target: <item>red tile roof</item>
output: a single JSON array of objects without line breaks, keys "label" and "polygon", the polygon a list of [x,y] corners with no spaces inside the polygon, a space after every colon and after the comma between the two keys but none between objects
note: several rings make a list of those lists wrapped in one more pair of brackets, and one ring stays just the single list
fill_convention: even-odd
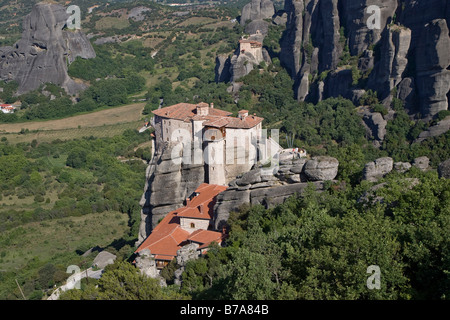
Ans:
[{"label": "red tile roof", "polygon": [[175,105],[152,111],[155,115],[165,118],[179,120],[188,122],[192,120],[197,121],[204,121],[202,125],[219,128],[225,127],[228,128],[239,128],[246,129],[253,128],[264,120],[263,118],[255,116],[248,116],[243,119],[241,119],[229,116],[233,113],[218,109],[209,107],[207,115],[197,115],[197,106],[202,107],[209,106],[205,103],[194,104],[184,103],[180,103]]},{"label": "red tile roof", "polygon": [[[152,232],[139,247],[136,252],[148,248],[157,260],[172,260],[176,255],[178,250],[192,239],[192,241],[200,243],[203,247],[207,247],[211,241],[221,242],[222,233],[205,230],[198,230],[192,233],[181,228],[180,223],[180,217],[185,217],[207,219],[211,219],[213,206],[217,195],[227,189],[227,187],[216,185],[211,185],[203,183],[195,191],[196,195],[189,201],[185,207],[173,211],[166,215],[158,225],[154,228]],[[199,206],[203,206],[203,213],[200,213]]]},{"label": "red tile roof", "polygon": [[[152,111],[152,113],[161,117],[180,120],[184,121],[188,121],[197,115],[197,106],[204,107],[209,106],[205,103],[194,104],[186,103],[181,103]],[[212,116],[227,116],[232,114],[229,112],[214,108],[209,108],[208,114]]]},{"label": "red tile roof", "polygon": [[222,239],[223,235],[222,233],[214,231],[208,230],[198,230],[194,232],[188,237],[188,241],[199,243],[201,246],[198,248],[201,249],[208,246],[211,242],[216,242],[220,243]]}]

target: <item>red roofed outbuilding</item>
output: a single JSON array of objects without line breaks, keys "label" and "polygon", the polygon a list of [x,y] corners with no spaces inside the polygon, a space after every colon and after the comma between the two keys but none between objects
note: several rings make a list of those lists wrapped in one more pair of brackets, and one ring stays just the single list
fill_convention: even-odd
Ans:
[{"label": "red roofed outbuilding", "polygon": [[194,242],[199,244],[200,253],[205,253],[205,249],[213,242],[221,243],[223,239],[224,233],[208,230],[211,226],[211,222],[216,196],[227,189],[227,187],[202,183],[196,190],[192,196],[186,200],[186,206],[168,213],[141,244],[136,251],[136,253],[148,248],[155,259],[157,264],[157,268],[161,269],[177,256],[177,251],[187,244]]}]

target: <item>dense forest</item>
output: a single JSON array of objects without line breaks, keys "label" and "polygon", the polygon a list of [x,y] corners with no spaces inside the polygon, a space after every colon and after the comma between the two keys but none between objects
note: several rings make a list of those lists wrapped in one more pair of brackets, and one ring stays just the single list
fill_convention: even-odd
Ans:
[{"label": "dense forest", "polygon": [[[296,299],[330,300],[379,299],[383,300],[412,299],[447,299],[450,292],[449,270],[450,184],[448,180],[438,179],[436,173],[413,170],[405,175],[394,174],[383,180],[383,187],[374,191],[368,182],[354,187],[344,184],[330,185],[326,192],[318,193],[312,187],[301,197],[293,197],[280,206],[270,209],[261,206],[243,207],[230,218],[231,231],[225,247],[212,246],[205,257],[190,261],[183,272],[181,288],[171,283],[174,272],[177,268],[175,260],[160,272],[169,284],[166,289],[145,287],[148,292],[141,293],[131,279],[141,277],[139,270],[124,266],[121,261],[108,267],[104,277],[97,282],[87,284],[83,281],[83,290],[72,290],[63,295],[62,299],[145,299],[156,295],[163,299],[171,299],[176,291],[180,298],[205,299],[249,300]],[[379,265],[381,272],[381,290],[368,290],[366,286],[367,267],[371,265]],[[128,284],[126,291],[109,277]],[[413,187],[410,181],[418,181],[417,185]]]}]

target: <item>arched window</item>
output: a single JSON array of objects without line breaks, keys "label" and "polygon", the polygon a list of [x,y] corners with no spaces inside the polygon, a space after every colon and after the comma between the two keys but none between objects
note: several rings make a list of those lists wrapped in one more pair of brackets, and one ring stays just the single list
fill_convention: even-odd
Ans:
[{"label": "arched window", "polygon": [[194,223],[190,223],[190,227],[193,228],[195,228],[195,224]]}]

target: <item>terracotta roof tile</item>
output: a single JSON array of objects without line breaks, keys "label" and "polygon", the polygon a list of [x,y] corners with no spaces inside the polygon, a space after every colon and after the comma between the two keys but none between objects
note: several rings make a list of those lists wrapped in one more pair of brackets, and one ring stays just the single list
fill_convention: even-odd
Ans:
[{"label": "terracotta roof tile", "polygon": [[[205,107],[209,105],[205,103],[194,104],[184,103],[180,103],[175,105],[152,111],[152,113],[163,118],[174,119],[188,122],[192,120],[197,121],[204,121],[203,125],[220,128],[222,127],[231,128],[238,128],[247,129],[252,128],[262,122],[265,119],[255,116],[248,116],[243,119],[236,118],[230,116],[232,113],[222,110],[214,108],[208,108],[208,115],[197,115],[197,106]],[[247,110],[241,110],[242,112]]]},{"label": "terracotta roof tile", "polygon": [[209,245],[211,242],[215,241],[219,243],[222,239],[222,233],[214,231],[208,230],[198,230],[194,232],[188,237],[188,241],[196,242],[203,245],[205,244]]},{"label": "terracotta roof tile", "polygon": [[[170,260],[174,258],[178,250],[188,242],[189,237],[194,236],[195,242],[204,241],[211,239],[216,240],[221,233],[209,231],[207,233],[199,232],[190,233],[180,227],[180,217],[192,217],[210,219],[212,216],[212,210],[217,194],[227,189],[225,186],[211,185],[203,183],[195,191],[196,196],[184,207],[173,211],[166,215],[139,247],[136,251],[136,253],[146,248],[150,249],[152,255],[155,255],[155,259],[162,260]],[[202,205],[203,207],[203,213],[197,208]],[[208,231],[206,230],[197,230],[200,231]]]},{"label": "terracotta roof tile", "polygon": [[[198,106],[205,107],[209,105],[205,103],[194,104],[186,103],[180,103],[174,105],[152,111],[152,113],[161,117],[180,120],[184,121],[189,120],[197,116],[196,110]],[[209,108],[208,115],[215,116],[228,116],[232,113],[226,111],[214,108]]]}]

